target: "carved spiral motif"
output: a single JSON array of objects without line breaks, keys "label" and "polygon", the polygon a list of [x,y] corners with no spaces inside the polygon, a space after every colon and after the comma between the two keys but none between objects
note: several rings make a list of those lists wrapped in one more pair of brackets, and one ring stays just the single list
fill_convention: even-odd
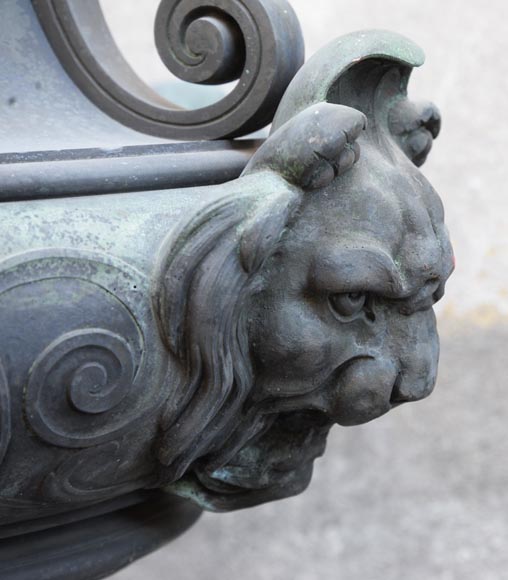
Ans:
[{"label": "carved spiral motif", "polygon": [[[4,350],[18,379],[11,387],[12,392],[22,394],[24,415],[32,431],[47,443],[68,448],[86,448],[115,440],[129,432],[134,432],[156,412],[167,394],[163,387],[167,366],[167,356],[160,339],[149,301],[142,298],[150,294],[150,280],[124,262],[104,255],[66,250],[59,253],[52,249],[26,253],[4,262],[0,279],[0,311],[3,325],[11,331]],[[8,391],[5,376],[0,369],[0,460],[7,447],[10,432]]]},{"label": "carved spiral motif", "polygon": [[34,6],[52,46],[70,75],[85,93],[109,114],[125,124],[143,132],[169,138],[186,139],[213,139],[243,135],[261,128],[271,122],[280,99],[304,60],[304,48],[301,30],[296,15],[287,0],[161,0],[155,23],[155,44],[164,63],[180,79],[194,83],[215,84],[239,79],[233,91],[221,100],[209,106],[194,110],[184,110],[161,97],[139,78],[122,56],[112,38],[97,0],[78,2],[71,0],[33,0]]},{"label": "carved spiral motif", "polygon": [[[63,461],[54,472],[49,473],[43,484],[44,495],[55,501],[94,501],[107,499],[115,495],[126,494],[142,487],[149,482],[148,470],[144,473],[129,474],[124,481],[122,477],[122,471],[129,463],[122,454],[121,445],[116,441],[83,450]],[[112,483],[95,483],[101,479]]]},{"label": "carved spiral motif", "polygon": [[[155,23],[155,41],[160,56],[164,63],[176,76],[188,82],[208,84],[219,84],[239,79],[246,59],[244,37],[237,21],[217,6],[206,8],[196,8],[191,1],[164,1],[160,4]],[[248,20],[247,25],[252,36],[257,32]]]},{"label": "carved spiral motif", "polygon": [[44,439],[57,445],[70,446],[86,446],[97,443],[101,435],[94,431],[92,435],[79,434],[79,439],[75,439],[72,432],[79,431],[74,424],[80,422],[78,416],[71,412],[72,409],[86,415],[99,415],[113,409],[126,397],[133,382],[135,369],[137,365],[130,347],[124,338],[109,331],[101,329],[86,329],[69,332],[60,337],[48,346],[35,362],[31,370],[26,392],[26,411],[32,427]]}]

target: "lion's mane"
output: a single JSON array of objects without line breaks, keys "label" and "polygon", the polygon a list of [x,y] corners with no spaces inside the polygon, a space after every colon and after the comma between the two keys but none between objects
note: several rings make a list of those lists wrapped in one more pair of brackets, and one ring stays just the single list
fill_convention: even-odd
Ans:
[{"label": "lion's mane", "polygon": [[325,186],[351,168],[358,158],[359,150],[356,140],[365,128],[366,120],[363,114],[349,107],[320,103],[309,108],[277,130],[252,157],[241,178],[218,187],[220,197],[199,211],[164,242],[155,274],[153,299],[162,337],[168,349],[175,357],[181,379],[177,385],[171,384],[171,394],[162,417],[158,458],[164,469],[164,482],[175,482],[200,458],[207,457],[207,469],[220,465],[242,447],[251,432],[261,425],[254,405],[246,404],[255,386],[255,374],[249,350],[249,314],[252,296],[263,289],[261,272],[264,264],[277,248],[286,229],[292,226],[305,193]]},{"label": "lion's mane", "polygon": [[157,269],[154,302],[160,324],[161,333],[169,350],[176,356],[184,378],[174,388],[163,414],[158,459],[164,467],[164,480],[170,482],[179,479],[196,460],[205,456],[212,458],[228,447],[233,448],[239,422],[244,426],[256,423],[245,404],[254,386],[254,371],[249,350],[248,326],[250,298],[262,288],[260,272],[267,258],[272,254],[296,211],[303,192],[272,172],[267,171],[260,175],[252,175],[239,181],[244,187],[243,193],[235,191],[199,211],[182,229],[166,241]]}]

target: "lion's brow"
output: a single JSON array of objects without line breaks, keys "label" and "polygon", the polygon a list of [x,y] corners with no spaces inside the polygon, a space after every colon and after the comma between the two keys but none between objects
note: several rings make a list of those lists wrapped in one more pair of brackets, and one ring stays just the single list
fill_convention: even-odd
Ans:
[{"label": "lion's brow", "polygon": [[330,254],[319,256],[310,269],[310,283],[316,288],[322,291],[335,292],[339,293],[344,292],[367,291],[382,294],[391,295],[395,298],[407,292],[407,286],[398,266],[388,253],[378,248],[340,248]]}]

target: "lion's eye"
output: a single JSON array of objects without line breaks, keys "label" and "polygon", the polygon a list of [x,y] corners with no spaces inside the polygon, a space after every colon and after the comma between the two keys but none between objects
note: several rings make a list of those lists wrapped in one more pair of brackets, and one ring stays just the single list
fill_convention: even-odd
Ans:
[{"label": "lion's eye", "polygon": [[330,306],[333,312],[343,318],[349,319],[357,315],[362,311],[366,304],[367,296],[365,293],[357,292],[352,293],[340,293],[330,294],[329,299]]}]

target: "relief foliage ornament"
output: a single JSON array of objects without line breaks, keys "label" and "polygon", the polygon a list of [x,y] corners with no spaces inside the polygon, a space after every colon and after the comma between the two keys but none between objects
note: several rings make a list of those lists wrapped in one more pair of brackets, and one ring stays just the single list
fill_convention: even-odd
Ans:
[{"label": "relief foliage ornament", "polygon": [[[161,244],[151,272],[144,273],[115,257],[82,251],[36,254],[2,264],[0,291],[0,318],[11,331],[11,348],[0,352],[0,457],[4,523],[27,515],[14,507],[19,491],[8,476],[22,468],[28,475],[22,498],[48,513],[106,499],[140,488],[163,488],[217,512],[241,508],[299,493],[309,484],[314,460],[324,453],[327,434],[333,425],[356,425],[375,419],[400,404],[429,396],[435,383],[439,349],[433,305],[441,296],[454,264],[439,197],[419,170],[439,130],[439,114],[434,106],[409,102],[406,89],[411,69],[424,61],[421,51],[411,41],[391,33],[370,31],[339,38],[316,54],[297,74],[280,103],[269,138],[259,148],[239,179],[206,189],[211,201],[192,211],[192,196],[186,216]],[[15,348],[32,324],[45,329],[26,351]],[[27,442],[24,458],[15,444],[16,438]],[[23,310],[26,321],[18,329],[13,321]],[[31,458],[38,455],[46,465],[37,468]]]}]

